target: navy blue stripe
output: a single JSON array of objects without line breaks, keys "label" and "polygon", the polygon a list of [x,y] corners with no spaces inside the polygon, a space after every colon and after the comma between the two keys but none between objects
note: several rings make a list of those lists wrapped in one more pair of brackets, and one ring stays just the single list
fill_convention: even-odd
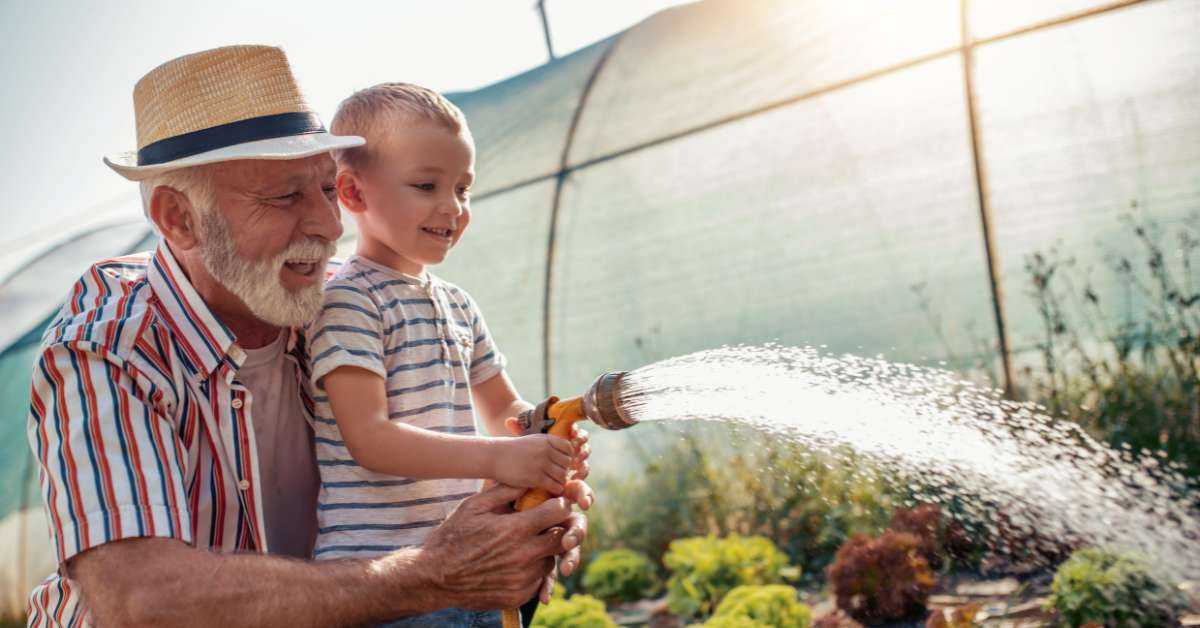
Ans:
[{"label": "navy blue stripe", "polygon": [[340,279],[350,280],[354,280],[362,278],[368,275],[380,272],[376,269],[369,268],[349,276]]},{"label": "navy blue stripe", "polygon": [[318,504],[318,510],[324,511],[335,510],[364,510],[404,508],[430,504],[441,503],[465,499],[476,493],[463,493],[394,502],[382,502],[366,503],[358,502],[323,504]]},{"label": "navy blue stripe", "polygon": [[[171,276],[161,265],[156,255],[153,259],[153,264],[156,270],[166,281],[162,282],[167,286],[169,292],[182,312],[186,312],[188,309],[185,305],[182,296],[176,289],[169,277]],[[193,326],[193,335],[197,336],[212,356],[214,361],[219,362],[222,357],[216,347],[209,342],[207,336],[199,327],[199,321],[192,321],[190,318],[184,317],[185,321]]]},{"label": "navy blue stripe", "polygon": [[369,295],[361,289],[355,286],[339,284],[334,285],[327,285],[324,289],[328,292],[340,290],[350,292],[369,298]]},{"label": "navy blue stripe", "polygon": [[341,447],[345,447],[344,441],[314,436],[314,442],[328,445]]},{"label": "navy blue stripe", "polygon": [[[147,432],[146,436],[155,454],[155,464],[158,470],[160,488],[162,495],[163,504],[168,507],[172,500],[168,491],[173,489],[173,485],[169,482],[163,462],[168,454],[160,449],[156,439],[151,431],[153,427],[151,422],[158,420],[151,412],[148,405],[143,405],[143,423]],[[196,515],[188,510],[188,503],[192,493],[185,488],[186,494],[178,497],[182,499],[184,503],[175,500],[175,512],[181,512],[181,527],[188,528],[192,522],[187,520]],[[191,404],[195,403],[192,395],[185,393],[182,397],[181,412],[180,416],[186,417],[190,414]],[[174,518],[169,513],[165,518],[172,536],[185,534],[185,530],[175,528]],[[174,471],[178,473],[180,478],[186,477],[183,467],[186,461],[177,455],[176,464]],[[192,473],[193,482],[200,482],[199,471]],[[178,434],[172,437],[182,439],[183,431],[182,426]],[[203,421],[202,411],[197,411],[198,420]],[[164,446],[169,446],[170,442],[165,442]]]},{"label": "navy blue stripe", "polygon": [[114,269],[137,270],[145,270],[145,264],[134,264],[112,261],[114,262],[105,262],[98,265],[99,268],[104,269]]},{"label": "navy blue stripe", "polygon": [[388,327],[383,330],[384,335],[388,335],[408,325],[432,325],[441,324],[445,325],[449,322],[444,318],[423,318],[419,317],[415,318],[402,320]]},{"label": "navy blue stripe", "polygon": [[475,429],[473,425],[468,425],[466,426],[437,426],[422,428],[431,431],[444,433],[473,434],[475,433]]},{"label": "navy blue stripe", "polygon": [[422,479],[408,478],[398,478],[400,479],[381,480],[367,481],[369,480],[357,481],[344,481],[322,482],[322,486],[330,489],[353,488],[376,487],[389,487],[404,486],[423,481]]},{"label": "navy blue stripe", "polygon": [[462,366],[462,362],[458,361],[454,361],[446,362],[439,359],[436,359],[425,362],[400,365],[386,371],[389,377],[399,372],[405,371],[416,370],[440,364],[445,366],[456,367]]},{"label": "navy blue stripe", "polygon": [[364,335],[368,336],[374,339],[380,339],[378,331],[350,325],[326,325],[315,335],[309,340],[314,342],[319,338],[329,332],[341,332]]},{"label": "navy blue stripe", "polygon": [[286,112],[240,120],[165,138],[149,144],[137,150],[137,162],[139,166],[157,165],[225,147],[268,139],[322,133],[325,129],[316,114],[311,112]]},{"label": "navy blue stripe", "polygon": [[318,466],[326,467],[345,466],[359,466],[355,460],[351,459],[319,459],[317,462]]},{"label": "navy blue stripe", "polygon": [[398,305],[426,305],[432,307],[434,306],[432,299],[425,297],[418,298],[396,298],[381,305],[381,309],[386,309],[394,307]]},{"label": "navy blue stripe", "polygon": [[362,357],[370,357],[382,361],[383,357],[377,353],[368,350],[343,347],[339,345],[334,345],[317,356],[312,359],[312,363],[314,366],[322,360],[339,351],[344,351],[352,355]]},{"label": "navy blue stripe", "polygon": [[355,304],[335,302],[336,303],[326,303],[322,308],[322,313],[334,309],[345,309],[359,312],[377,321],[381,320],[380,314],[372,312],[361,306]]},{"label": "navy blue stripe", "polygon": [[[120,420],[121,416],[119,397],[115,382],[118,376],[116,364],[106,363],[106,367],[109,372],[109,376],[105,377],[112,406],[113,418],[115,431],[118,437],[129,488],[134,503],[139,505],[151,503],[147,495],[142,495],[135,479],[124,426]],[[138,536],[145,536],[145,531],[142,516],[137,516]],[[144,514],[152,517],[152,513],[148,512]]]},{"label": "navy blue stripe", "polygon": [[[399,396],[431,389],[444,386],[448,386],[451,382],[444,379],[437,379],[426,383],[410,387],[394,389],[387,392],[387,397]],[[456,382],[453,387],[456,389],[465,389],[468,385],[464,382]]]},{"label": "navy blue stripe", "polygon": [[410,417],[426,413],[434,410],[443,409],[452,409],[456,411],[471,410],[472,406],[469,404],[454,404],[450,402],[437,402],[417,408],[389,413],[389,419],[396,419]]},{"label": "navy blue stripe", "polygon": [[375,292],[394,285],[420,285],[415,282],[403,279],[390,279],[373,285],[368,288],[368,291]]},{"label": "navy blue stripe", "polygon": [[[167,374],[158,367],[154,360],[147,355],[144,350],[136,346],[133,349],[134,353],[140,357],[148,365],[150,369],[158,373],[165,381],[170,381],[171,379]],[[140,370],[145,370],[142,365],[138,365]]]},{"label": "navy blue stripe", "polygon": [[44,379],[50,389],[50,406],[54,419],[54,430],[59,443],[57,454],[59,465],[59,476],[62,480],[62,488],[67,506],[67,512],[74,533],[76,549],[83,547],[80,536],[81,528],[78,524],[79,520],[75,513],[69,483],[71,476],[68,472],[64,453],[66,441],[62,427],[62,415],[57,401],[59,386],[46,368],[46,359],[53,359],[52,352],[48,357],[44,354],[38,365]]},{"label": "navy blue stripe", "polygon": [[436,520],[416,521],[404,523],[380,523],[348,524],[336,525],[319,528],[319,534],[326,534],[336,532],[375,530],[405,530],[435,527],[441,524],[445,519],[438,519]]},{"label": "navy blue stripe", "polygon": [[80,408],[84,424],[84,428],[80,431],[83,435],[94,481],[98,505],[104,516],[104,539],[109,540],[113,539],[109,518],[108,497],[116,498],[107,495],[102,483],[100,470],[97,461],[90,422],[91,414],[89,407],[88,398],[83,385],[83,378],[75,351],[67,350],[76,385],[77,398],[81,401]]},{"label": "navy blue stripe", "polygon": [[408,349],[421,346],[437,345],[443,343],[445,339],[439,338],[431,338],[429,339],[413,340],[385,350],[383,355],[389,355]]}]

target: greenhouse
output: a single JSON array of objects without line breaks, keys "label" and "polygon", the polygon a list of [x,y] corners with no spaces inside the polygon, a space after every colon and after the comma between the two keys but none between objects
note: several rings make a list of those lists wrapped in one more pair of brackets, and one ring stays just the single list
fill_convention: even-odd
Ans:
[{"label": "greenhouse", "polygon": [[[1029,281],[1031,255],[1053,251],[1087,272],[1096,299],[1120,303],[1117,319],[1140,321],[1154,304],[1122,288],[1113,265],[1140,255],[1127,219],[1168,227],[1197,220],[1200,193],[1200,4],[1189,0],[1074,0],[1003,2],[941,0],[853,2],[708,0],[666,10],[606,40],[489,87],[451,96],[469,118],[478,148],[472,227],[438,274],[467,288],[480,304],[525,398],[580,392],[598,374],[723,345],[777,343],[956,369],[1013,389],[1035,358],[1045,322]],[[0,579],[6,612],[20,614],[28,589],[54,568],[47,543],[35,467],[25,434],[30,372],[42,334],[72,280],[94,260],[151,248],[155,241],[132,189],[127,202],[100,211],[88,224],[40,236],[0,259],[0,518]],[[350,220],[339,253],[354,250]]]}]

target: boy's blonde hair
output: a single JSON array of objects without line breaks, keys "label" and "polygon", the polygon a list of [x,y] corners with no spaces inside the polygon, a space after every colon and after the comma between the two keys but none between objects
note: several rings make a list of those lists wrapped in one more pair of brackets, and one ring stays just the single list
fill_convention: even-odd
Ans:
[{"label": "boy's blonde hair", "polygon": [[336,135],[357,135],[367,138],[367,145],[332,152],[339,169],[363,171],[371,162],[372,144],[382,133],[389,132],[395,125],[420,121],[433,122],[456,134],[470,135],[465,116],[459,108],[436,91],[409,83],[388,82],[357,91],[341,102],[331,124],[331,132]]}]

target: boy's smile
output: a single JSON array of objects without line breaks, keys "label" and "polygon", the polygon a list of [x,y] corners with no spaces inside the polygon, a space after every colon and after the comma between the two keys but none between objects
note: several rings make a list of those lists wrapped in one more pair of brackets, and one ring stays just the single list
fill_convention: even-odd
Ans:
[{"label": "boy's smile", "polygon": [[342,172],[338,178],[339,195],[359,224],[359,254],[407,274],[420,275],[427,266],[440,263],[460,238],[470,221],[469,190],[474,178],[474,148],[470,137],[425,120],[400,119],[391,128],[374,136],[371,163],[366,172]]}]

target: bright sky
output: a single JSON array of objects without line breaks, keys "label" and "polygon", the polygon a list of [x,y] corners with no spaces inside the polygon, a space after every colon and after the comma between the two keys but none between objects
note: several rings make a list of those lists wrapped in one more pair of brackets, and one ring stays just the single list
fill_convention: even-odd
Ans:
[{"label": "bright sky", "polygon": [[[48,0],[0,2],[0,73],[5,83],[0,101],[0,136],[5,140],[0,159],[0,184],[10,195],[0,236],[0,249],[33,235],[42,238],[98,206],[136,199],[136,188],[101,164],[102,155],[136,148],[131,88],[144,73],[165,60],[195,51],[239,42],[281,45],[288,54],[304,92],[327,122],[339,101],[355,89],[390,80],[414,81],[446,92],[479,88],[545,63],[547,54],[535,0],[415,0],[366,1],[260,0],[252,2],[216,1]],[[686,0],[547,0],[547,7],[556,53],[561,56],[625,28],[659,10]]]}]

